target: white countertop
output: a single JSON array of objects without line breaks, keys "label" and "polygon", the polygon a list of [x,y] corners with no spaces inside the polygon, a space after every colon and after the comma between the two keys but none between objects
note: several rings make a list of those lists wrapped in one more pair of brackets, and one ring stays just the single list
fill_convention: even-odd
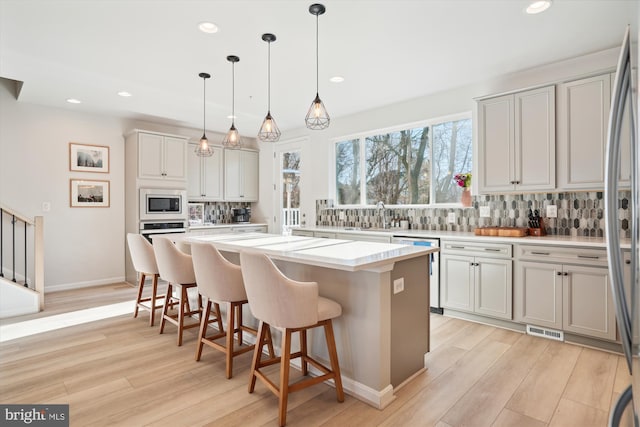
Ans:
[{"label": "white countertop", "polygon": [[368,270],[373,271],[387,271],[392,269],[395,262],[429,254],[439,250],[434,248],[387,243],[368,242],[295,236],[285,236],[261,233],[243,233],[241,234],[227,234],[194,236],[174,234],[167,236],[176,241],[181,241],[185,243],[198,242],[205,242],[210,243],[220,250],[236,252],[246,249],[256,250],[267,254],[275,259],[348,271]]},{"label": "white countertop", "polygon": [[264,223],[207,223],[209,224],[197,225],[190,225],[188,230],[196,230],[217,229],[235,227],[242,227],[265,226],[268,224]]},{"label": "white countertop", "polygon": [[[418,230],[404,230],[399,228],[383,230],[379,229],[355,229],[347,227],[307,227],[299,229],[301,230],[354,234],[385,235],[399,237],[426,238],[435,238],[447,240],[459,240],[485,242],[521,244],[531,244],[553,246],[569,246],[599,248],[606,249],[606,242],[605,238],[595,237],[571,236],[551,235],[539,237],[532,236],[518,237],[488,236],[478,236],[471,232],[440,231]],[[621,248],[630,248],[630,239],[621,239]]]}]

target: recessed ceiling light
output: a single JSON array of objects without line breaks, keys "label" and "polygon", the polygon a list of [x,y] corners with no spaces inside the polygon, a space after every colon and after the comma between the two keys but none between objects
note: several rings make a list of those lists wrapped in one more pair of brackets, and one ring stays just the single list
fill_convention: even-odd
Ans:
[{"label": "recessed ceiling light", "polygon": [[540,13],[548,9],[551,5],[551,0],[536,0],[531,2],[529,6],[527,7],[526,12],[529,14],[535,14]]},{"label": "recessed ceiling light", "polygon": [[75,104],[79,104],[82,102],[79,100],[74,98],[70,98],[66,100],[69,103]]},{"label": "recessed ceiling light", "polygon": [[126,91],[121,91],[117,93],[119,96],[124,97],[131,97],[132,95],[132,94]]},{"label": "recessed ceiling light", "polygon": [[211,34],[216,33],[219,31],[219,27],[215,24],[211,22],[200,22],[198,26],[199,30],[205,33]]},{"label": "recessed ceiling light", "polygon": [[329,78],[330,82],[336,83],[340,83],[344,81],[344,77],[340,76],[335,76],[333,77]]}]

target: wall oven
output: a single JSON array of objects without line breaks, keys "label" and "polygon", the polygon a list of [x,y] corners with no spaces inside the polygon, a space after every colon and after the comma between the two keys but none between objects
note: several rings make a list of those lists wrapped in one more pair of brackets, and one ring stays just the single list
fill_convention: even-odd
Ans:
[{"label": "wall oven", "polygon": [[165,234],[186,233],[187,230],[185,221],[170,221],[166,222],[140,222],[140,234],[152,243],[152,239],[153,235],[161,234]]},{"label": "wall oven", "polygon": [[149,189],[141,188],[140,191],[139,213],[140,221],[156,221],[179,220],[187,220],[187,196],[185,190],[159,189]]}]

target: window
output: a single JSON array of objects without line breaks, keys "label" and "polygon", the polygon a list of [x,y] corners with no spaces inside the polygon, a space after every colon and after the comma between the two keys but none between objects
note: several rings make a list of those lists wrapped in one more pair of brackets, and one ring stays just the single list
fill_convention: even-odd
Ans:
[{"label": "window", "polygon": [[354,204],[373,205],[381,200],[386,204],[395,205],[449,203],[458,203],[461,190],[453,180],[454,174],[472,172],[472,130],[471,119],[467,117],[445,121],[432,121],[414,127],[339,141],[335,143],[336,200],[339,205]]}]

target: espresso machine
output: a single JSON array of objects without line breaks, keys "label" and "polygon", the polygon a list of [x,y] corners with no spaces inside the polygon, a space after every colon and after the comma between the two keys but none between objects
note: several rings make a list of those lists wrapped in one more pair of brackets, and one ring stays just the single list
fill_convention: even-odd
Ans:
[{"label": "espresso machine", "polygon": [[233,222],[236,223],[249,223],[250,221],[251,211],[250,207],[246,207],[244,208],[234,208],[233,211]]}]

